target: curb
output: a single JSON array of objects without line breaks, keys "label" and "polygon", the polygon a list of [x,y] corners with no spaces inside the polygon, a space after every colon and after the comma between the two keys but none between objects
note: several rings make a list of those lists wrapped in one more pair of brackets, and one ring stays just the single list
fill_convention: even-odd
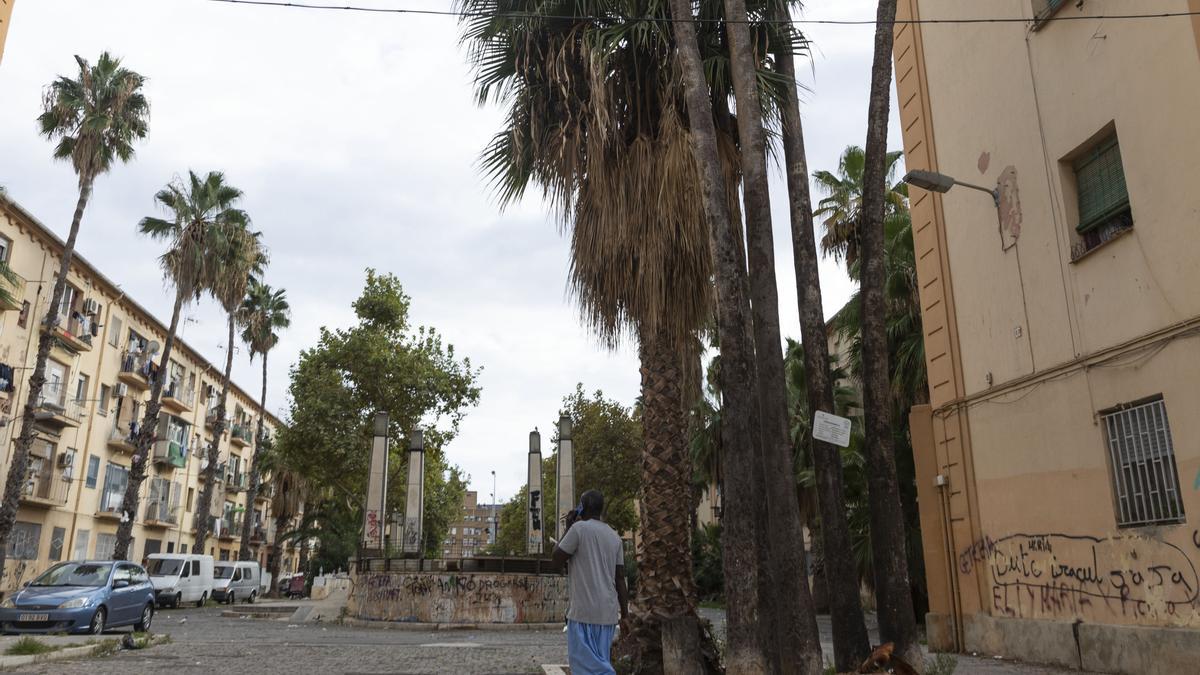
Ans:
[{"label": "curb", "polygon": [[563,623],[522,623],[506,624],[488,623],[474,624],[428,623],[368,620],[345,618],[338,621],[331,621],[329,624],[366,628],[423,632],[462,631],[482,631],[495,632],[518,631],[561,630]]},{"label": "curb", "polygon": [[[112,650],[115,646],[119,650],[120,638],[110,638],[98,643],[73,647],[67,647],[50,652],[32,655],[0,656],[0,669],[6,669],[40,663],[77,658],[83,658],[91,656],[98,652]],[[147,648],[164,643],[169,639],[164,633],[151,636],[143,648]]]},{"label": "curb", "polygon": [[563,665],[553,665],[543,664],[541,667],[543,675],[566,675],[567,671],[566,670],[567,666]]}]

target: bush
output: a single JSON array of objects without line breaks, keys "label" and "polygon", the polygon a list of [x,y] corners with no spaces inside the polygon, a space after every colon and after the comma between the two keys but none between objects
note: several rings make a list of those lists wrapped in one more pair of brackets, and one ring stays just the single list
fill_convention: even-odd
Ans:
[{"label": "bush", "polygon": [[42,654],[54,651],[59,648],[42,642],[34,638],[26,636],[20,639],[5,650],[5,655],[35,655]]},{"label": "bush", "polygon": [[703,601],[719,601],[723,599],[723,577],[721,535],[720,525],[711,524],[696,530],[692,539],[693,571],[699,598]]}]

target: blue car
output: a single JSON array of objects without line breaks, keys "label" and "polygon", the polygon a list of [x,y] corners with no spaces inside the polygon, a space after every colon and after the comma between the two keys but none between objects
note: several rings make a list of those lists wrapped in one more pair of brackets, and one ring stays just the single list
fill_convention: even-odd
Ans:
[{"label": "blue car", "polygon": [[155,605],[155,592],[146,571],[137,564],[121,561],[73,561],[58,564],[0,603],[0,633],[54,633],[61,632],[101,634],[108,628],[131,625],[138,631],[148,631],[153,620]]}]

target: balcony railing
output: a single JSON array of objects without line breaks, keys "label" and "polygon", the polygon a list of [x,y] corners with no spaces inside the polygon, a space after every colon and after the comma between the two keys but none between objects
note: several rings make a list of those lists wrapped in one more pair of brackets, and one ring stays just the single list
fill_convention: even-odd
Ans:
[{"label": "balcony railing", "polygon": [[153,362],[146,356],[140,353],[128,353],[122,358],[121,368],[117,378],[126,384],[143,389],[148,387],[155,370]]},{"label": "balcony railing", "polygon": [[61,385],[47,385],[39,398],[35,407],[35,416],[39,421],[59,426],[65,426],[78,427],[84,416],[82,402],[62,397]]},{"label": "balcony railing", "polygon": [[236,424],[231,425],[231,442],[244,448],[252,443],[252,433],[249,425]]},{"label": "balcony railing", "polygon": [[136,450],[137,422],[128,422],[124,423],[118,422],[113,425],[110,431],[108,441],[108,445],[116,449],[131,453]]},{"label": "balcony railing", "polygon": [[176,380],[168,383],[162,395],[162,404],[179,411],[187,410],[191,410],[194,404],[195,394],[194,389],[189,388],[181,381]]},{"label": "balcony railing", "polygon": [[232,492],[240,492],[248,489],[248,474],[241,472],[233,472],[231,471],[226,473],[225,479],[227,491]]},{"label": "balcony railing", "polygon": [[164,439],[155,442],[153,457],[155,463],[167,465],[179,468],[185,467],[187,463],[188,452],[186,446],[178,442],[171,440]]},{"label": "balcony railing", "polygon": [[7,310],[19,310],[22,306],[25,296],[26,280],[22,277],[10,271],[13,279],[11,283],[7,280],[0,280],[0,284],[7,293],[5,297],[0,297],[0,309]]},{"label": "balcony railing", "polygon": [[260,482],[259,488],[256,494],[256,499],[260,499],[266,501],[273,499],[274,493],[274,484],[267,482]]},{"label": "balcony railing", "polygon": [[101,495],[101,499],[96,513],[97,517],[105,518],[120,519],[123,515],[123,506],[124,490],[106,492]]},{"label": "balcony railing", "polygon": [[[53,330],[54,336],[67,348],[76,352],[91,350],[93,337],[91,333],[91,325],[90,320],[82,320],[76,316],[64,317],[60,315],[57,324]],[[43,331],[49,328],[48,323],[43,323]]]},{"label": "balcony railing", "polygon": [[20,497],[22,501],[28,504],[34,504],[48,506],[62,506],[66,504],[70,481],[59,476],[55,477],[52,473],[44,472],[39,474],[35,473],[23,486]]},{"label": "balcony railing", "polygon": [[171,509],[165,502],[152,502],[147,505],[145,516],[145,524],[149,526],[174,526],[178,524],[178,509]]},{"label": "balcony railing", "polygon": [[220,536],[221,539],[232,539],[240,537],[244,517],[232,514],[228,514],[221,518],[222,524]]}]

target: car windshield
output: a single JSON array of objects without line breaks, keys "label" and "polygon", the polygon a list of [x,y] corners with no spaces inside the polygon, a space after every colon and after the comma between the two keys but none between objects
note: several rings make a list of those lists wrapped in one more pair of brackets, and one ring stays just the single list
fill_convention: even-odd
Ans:
[{"label": "car windshield", "polygon": [[150,559],[147,569],[148,573],[153,576],[178,576],[185,562],[178,559]]},{"label": "car windshield", "polygon": [[219,579],[229,579],[233,576],[234,566],[215,566],[214,578]]},{"label": "car windshield", "polygon": [[112,563],[77,563],[69,562],[57,565],[33,581],[31,586],[69,586],[100,587],[106,585],[112,567]]}]

